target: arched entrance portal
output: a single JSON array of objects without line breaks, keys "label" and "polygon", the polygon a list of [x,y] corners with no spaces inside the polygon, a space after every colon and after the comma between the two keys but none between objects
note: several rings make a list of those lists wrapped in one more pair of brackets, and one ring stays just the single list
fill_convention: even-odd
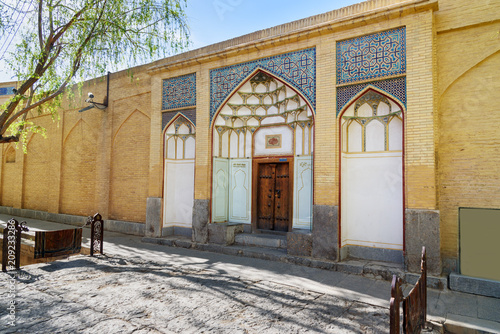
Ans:
[{"label": "arched entrance portal", "polygon": [[313,110],[297,92],[291,87],[263,71],[258,71],[239,87],[220,109],[214,120],[213,127],[213,172],[212,195],[212,222],[222,222],[251,224],[253,230],[270,231],[290,231],[294,228],[303,229],[312,229],[312,175],[314,139],[314,121]]},{"label": "arched entrance portal", "polygon": [[164,192],[163,227],[184,227],[191,228],[192,224],[192,214],[194,198],[194,177],[195,155],[195,126],[186,118],[179,113],[167,126],[164,135],[164,145],[165,149],[164,154],[165,159],[164,168]]},{"label": "arched entrance portal", "polygon": [[403,111],[401,107],[382,93],[369,88],[341,114],[341,208],[340,212],[341,230],[341,258],[351,257],[402,262],[403,235]]}]

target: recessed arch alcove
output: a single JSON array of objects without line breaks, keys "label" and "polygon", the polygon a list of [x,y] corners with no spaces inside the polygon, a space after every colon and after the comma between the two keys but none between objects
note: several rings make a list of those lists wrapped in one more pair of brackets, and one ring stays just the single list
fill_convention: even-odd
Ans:
[{"label": "recessed arch alcove", "polygon": [[212,223],[222,222],[251,224],[253,230],[272,231],[290,231],[294,229],[312,229],[312,211],[314,132],[314,110],[304,97],[295,89],[285,81],[262,69],[257,69],[233,91],[217,111],[212,122],[212,156],[213,160],[212,181]]},{"label": "recessed arch alcove", "polygon": [[403,234],[404,226],[404,170],[403,165],[404,153],[404,109],[399,101],[378,88],[368,86],[351,100],[341,112],[339,121],[340,131],[340,235],[341,259],[349,257],[401,262],[403,258],[404,240]]}]

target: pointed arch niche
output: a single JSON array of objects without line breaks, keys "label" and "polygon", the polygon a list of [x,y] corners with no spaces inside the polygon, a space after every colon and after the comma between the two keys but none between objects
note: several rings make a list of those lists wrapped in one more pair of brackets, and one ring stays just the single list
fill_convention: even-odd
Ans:
[{"label": "pointed arch niche", "polygon": [[390,252],[395,262],[402,261],[404,200],[403,195],[403,107],[381,91],[369,86],[356,97],[343,111],[340,116],[341,160],[341,204],[340,213],[341,235],[341,257],[360,257],[378,260],[388,260],[388,249],[396,252]]},{"label": "pointed arch niche", "polygon": [[177,226],[190,228],[192,225],[192,214],[194,198],[194,178],[195,156],[195,125],[179,112],[167,125],[164,132],[164,185],[163,226],[168,227]]},{"label": "pointed arch niche", "polygon": [[[276,199],[276,208],[282,210],[285,204],[287,213],[275,214],[272,219],[284,221],[283,225],[288,231],[292,228],[312,229],[312,214],[314,130],[314,116],[313,109],[299,93],[289,85],[264,70],[259,69],[249,75],[247,80],[240,85],[219,109],[214,118],[212,125],[213,162],[212,205],[212,222],[223,222],[252,224],[253,228],[261,229],[256,221],[262,215],[258,199],[275,197],[285,202],[280,196],[284,193],[283,186],[288,190],[286,203],[280,203]],[[269,161],[275,161],[276,175],[282,178],[272,182],[273,186],[266,187],[276,189],[277,193],[261,194],[259,179],[262,173],[258,168]],[[274,223],[270,223],[271,228],[276,230]],[[287,171],[282,173],[284,167]]]}]

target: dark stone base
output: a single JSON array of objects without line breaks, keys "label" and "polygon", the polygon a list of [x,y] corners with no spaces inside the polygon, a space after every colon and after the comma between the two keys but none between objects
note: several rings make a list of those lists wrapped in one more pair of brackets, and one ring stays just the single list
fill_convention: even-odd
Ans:
[{"label": "dark stone base", "polygon": [[192,228],[186,227],[172,226],[168,226],[170,227],[166,227],[162,228],[162,236],[176,236],[174,235],[181,236],[185,236],[191,238],[192,236]]},{"label": "dark stone base", "polygon": [[457,257],[443,257],[442,260],[442,271],[443,275],[448,275],[451,273],[455,273],[459,272],[459,261]]},{"label": "dark stone base", "polygon": [[310,257],[312,253],[312,234],[307,232],[302,232],[298,231],[296,232],[291,232],[287,233],[287,254],[294,256],[305,256]]},{"label": "dark stone base", "polygon": [[[87,216],[82,216],[63,214],[52,213],[48,212],[35,210],[14,208],[10,207],[0,206],[0,213],[20,217],[35,219],[53,222],[82,227],[87,221]],[[132,222],[112,220],[104,220],[104,227],[105,231],[117,232],[121,233],[141,236],[145,236],[145,224],[143,223]]]},{"label": "dark stone base", "polygon": [[208,242],[208,233],[209,211],[209,200],[194,199],[193,212],[192,224],[193,232],[193,241],[197,243],[201,243],[203,244]]},{"label": "dark stone base", "polygon": [[244,232],[243,224],[214,223],[208,225],[208,237],[209,243],[213,244],[226,245],[230,245],[234,244],[235,240],[235,234]]},{"label": "dark stone base", "polygon": [[338,260],[338,206],[317,205],[313,205],[313,220],[312,243],[312,257],[333,260]]},{"label": "dark stone base", "polygon": [[402,264],[404,261],[403,255],[403,251],[368,247],[356,246],[349,245],[342,247],[340,252],[342,260],[347,259],[359,259],[377,261],[397,263]]},{"label": "dark stone base", "polygon": [[145,236],[150,237],[160,237],[162,233],[161,208],[162,199],[155,197],[147,197],[146,218],[146,223]]},{"label": "dark stone base", "polygon": [[431,210],[424,210],[406,209],[405,237],[405,267],[408,272],[420,273],[420,264],[422,251],[422,247],[426,246],[427,263],[428,273],[432,275],[440,275],[442,271],[440,248],[440,222],[439,211]]},{"label": "dark stone base", "polygon": [[491,297],[500,298],[500,281],[496,281],[485,279],[470,277],[453,273],[449,275],[449,287],[451,290],[485,296]]}]

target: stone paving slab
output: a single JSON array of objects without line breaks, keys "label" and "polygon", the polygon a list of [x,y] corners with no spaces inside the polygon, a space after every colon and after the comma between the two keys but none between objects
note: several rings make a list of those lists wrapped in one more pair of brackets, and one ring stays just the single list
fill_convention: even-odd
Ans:
[{"label": "stone paving slab", "polygon": [[[272,282],[226,274],[214,269],[192,268],[127,258],[118,255],[91,257],[79,255],[64,260],[47,264],[38,264],[24,267],[17,282],[16,304],[16,326],[3,328],[2,333],[227,333],[388,333],[388,308],[369,304],[348,298],[309,290],[280,282]],[[8,322],[7,299],[3,297],[0,301],[0,322],[4,327]],[[0,295],[6,297],[9,274],[0,273]]]},{"label": "stone paving slab", "polygon": [[[30,320],[24,322],[20,319],[23,329],[18,333],[53,333],[42,329],[45,324],[52,324],[54,318],[65,318],[69,314],[88,315],[86,323],[81,324],[83,320],[74,320],[83,329],[67,328],[62,324],[61,331],[54,327],[56,333],[93,333],[100,331],[107,332],[107,328],[121,328],[116,332],[131,333],[174,333],[182,328],[182,332],[199,333],[201,327],[197,327],[194,319],[201,313],[220,307],[227,311],[205,321],[213,327],[205,327],[201,332],[223,332],[228,328],[228,332],[240,333],[251,332],[255,329],[264,332],[282,330],[286,332],[315,332],[313,317],[329,319],[329,326],[337,326],[333,332],[366,332],[364,322],[356,317],[356,310],[374,308],[369,314],[378,314],[380,309],[388,312],[388,281],[355,275],[347,270],[342,272],[291,264],[285,261],[277,262],[240,256],[236,248],[227,254],[206,252],[191,248],[193,244],[188,240],[181,240],[185,243],[181,248],[141,242],[141,237],[105,231],[104,258],[94,259],[82,256],[49,264],[28,266],[25,270],[38,270],[33,283],[25,282],[25,290],[18,290],[19,298],[36,295],[29,310],[25,309],[18,311]],[[221,277],[221,287],[229,281],[245,282],[256,291],[259,284],[273,286],[277,293],[285,291],[299,291],[303,294],[319,295],[314,301],[320,301],[330,298],[351,303],[341,318],[321,314],[325,309],[308,300],[299,314],[314,310],[307,319],[296,320],[305,327],[297,328],[295,322],[281,323],[279,318],[261,315],[261,320],[240,320],[241,316],[247,314],[260,315],[259,310],[267,309],[249,304],[242,309],[241,303],[235,303],[228,307],[220,298],[234,299],[229,291],[239,294],[233,283],[217,290],[226,292],[224,297],[210,298],[213,289],[209,289],[206,277]],[[500,299],[474,295],[448,290],[445,285],[444,290],[428,289],[428,319],[454,329],[450,332],[477,333],[500,333]],[[113,298],[118,298],[114,294],[127,297],[132,288],[152,291],[156,294],[177,296],[171,308],[172,298],[155,297],[147,299],[149,316],[142,316],[141,311],[129,319],[118,310],[122,304],[105,298],[113,291]],[[5,291],[6,274],[0,273],[0,307],[3,311],[6,304]],[[134,303],[135,308],[144,309],[145,297],[132,294],[137,299],[127,299],[126,303]],[[84,302],[83,291],[92,290],[92,295],[84,297],[95,302],[97,308],[92,308],[92,303]],[[156,319],[157,313],[163,327],[147,324],[148,318]],[[201,305],[196,304],[197,299],[189,298],[188,294],[201,291]],[[186,278],[169,288],[168,283],[179,276]],[[88,241],[89,230],[84,228],[83,244]],[[326,308],[334,310],[336,304],[325,302]],[[285,307],[291,312],[297,309],[294,303]],[[177,287],[189,293],[174,294]],[[413,286],[404,284],[403,288],[407,293]],[[106,313],[105,321],[95,313]],[[6,313],[2,311],[0,321],[4,320]],[[164,321],[169,321],[169,328],[165,327]],[[373,319],[371,324],[377,326],[378,322]],[[173,315],[176,309],[183,311]],[[364,263],[357,267],[367,268]]]}]

